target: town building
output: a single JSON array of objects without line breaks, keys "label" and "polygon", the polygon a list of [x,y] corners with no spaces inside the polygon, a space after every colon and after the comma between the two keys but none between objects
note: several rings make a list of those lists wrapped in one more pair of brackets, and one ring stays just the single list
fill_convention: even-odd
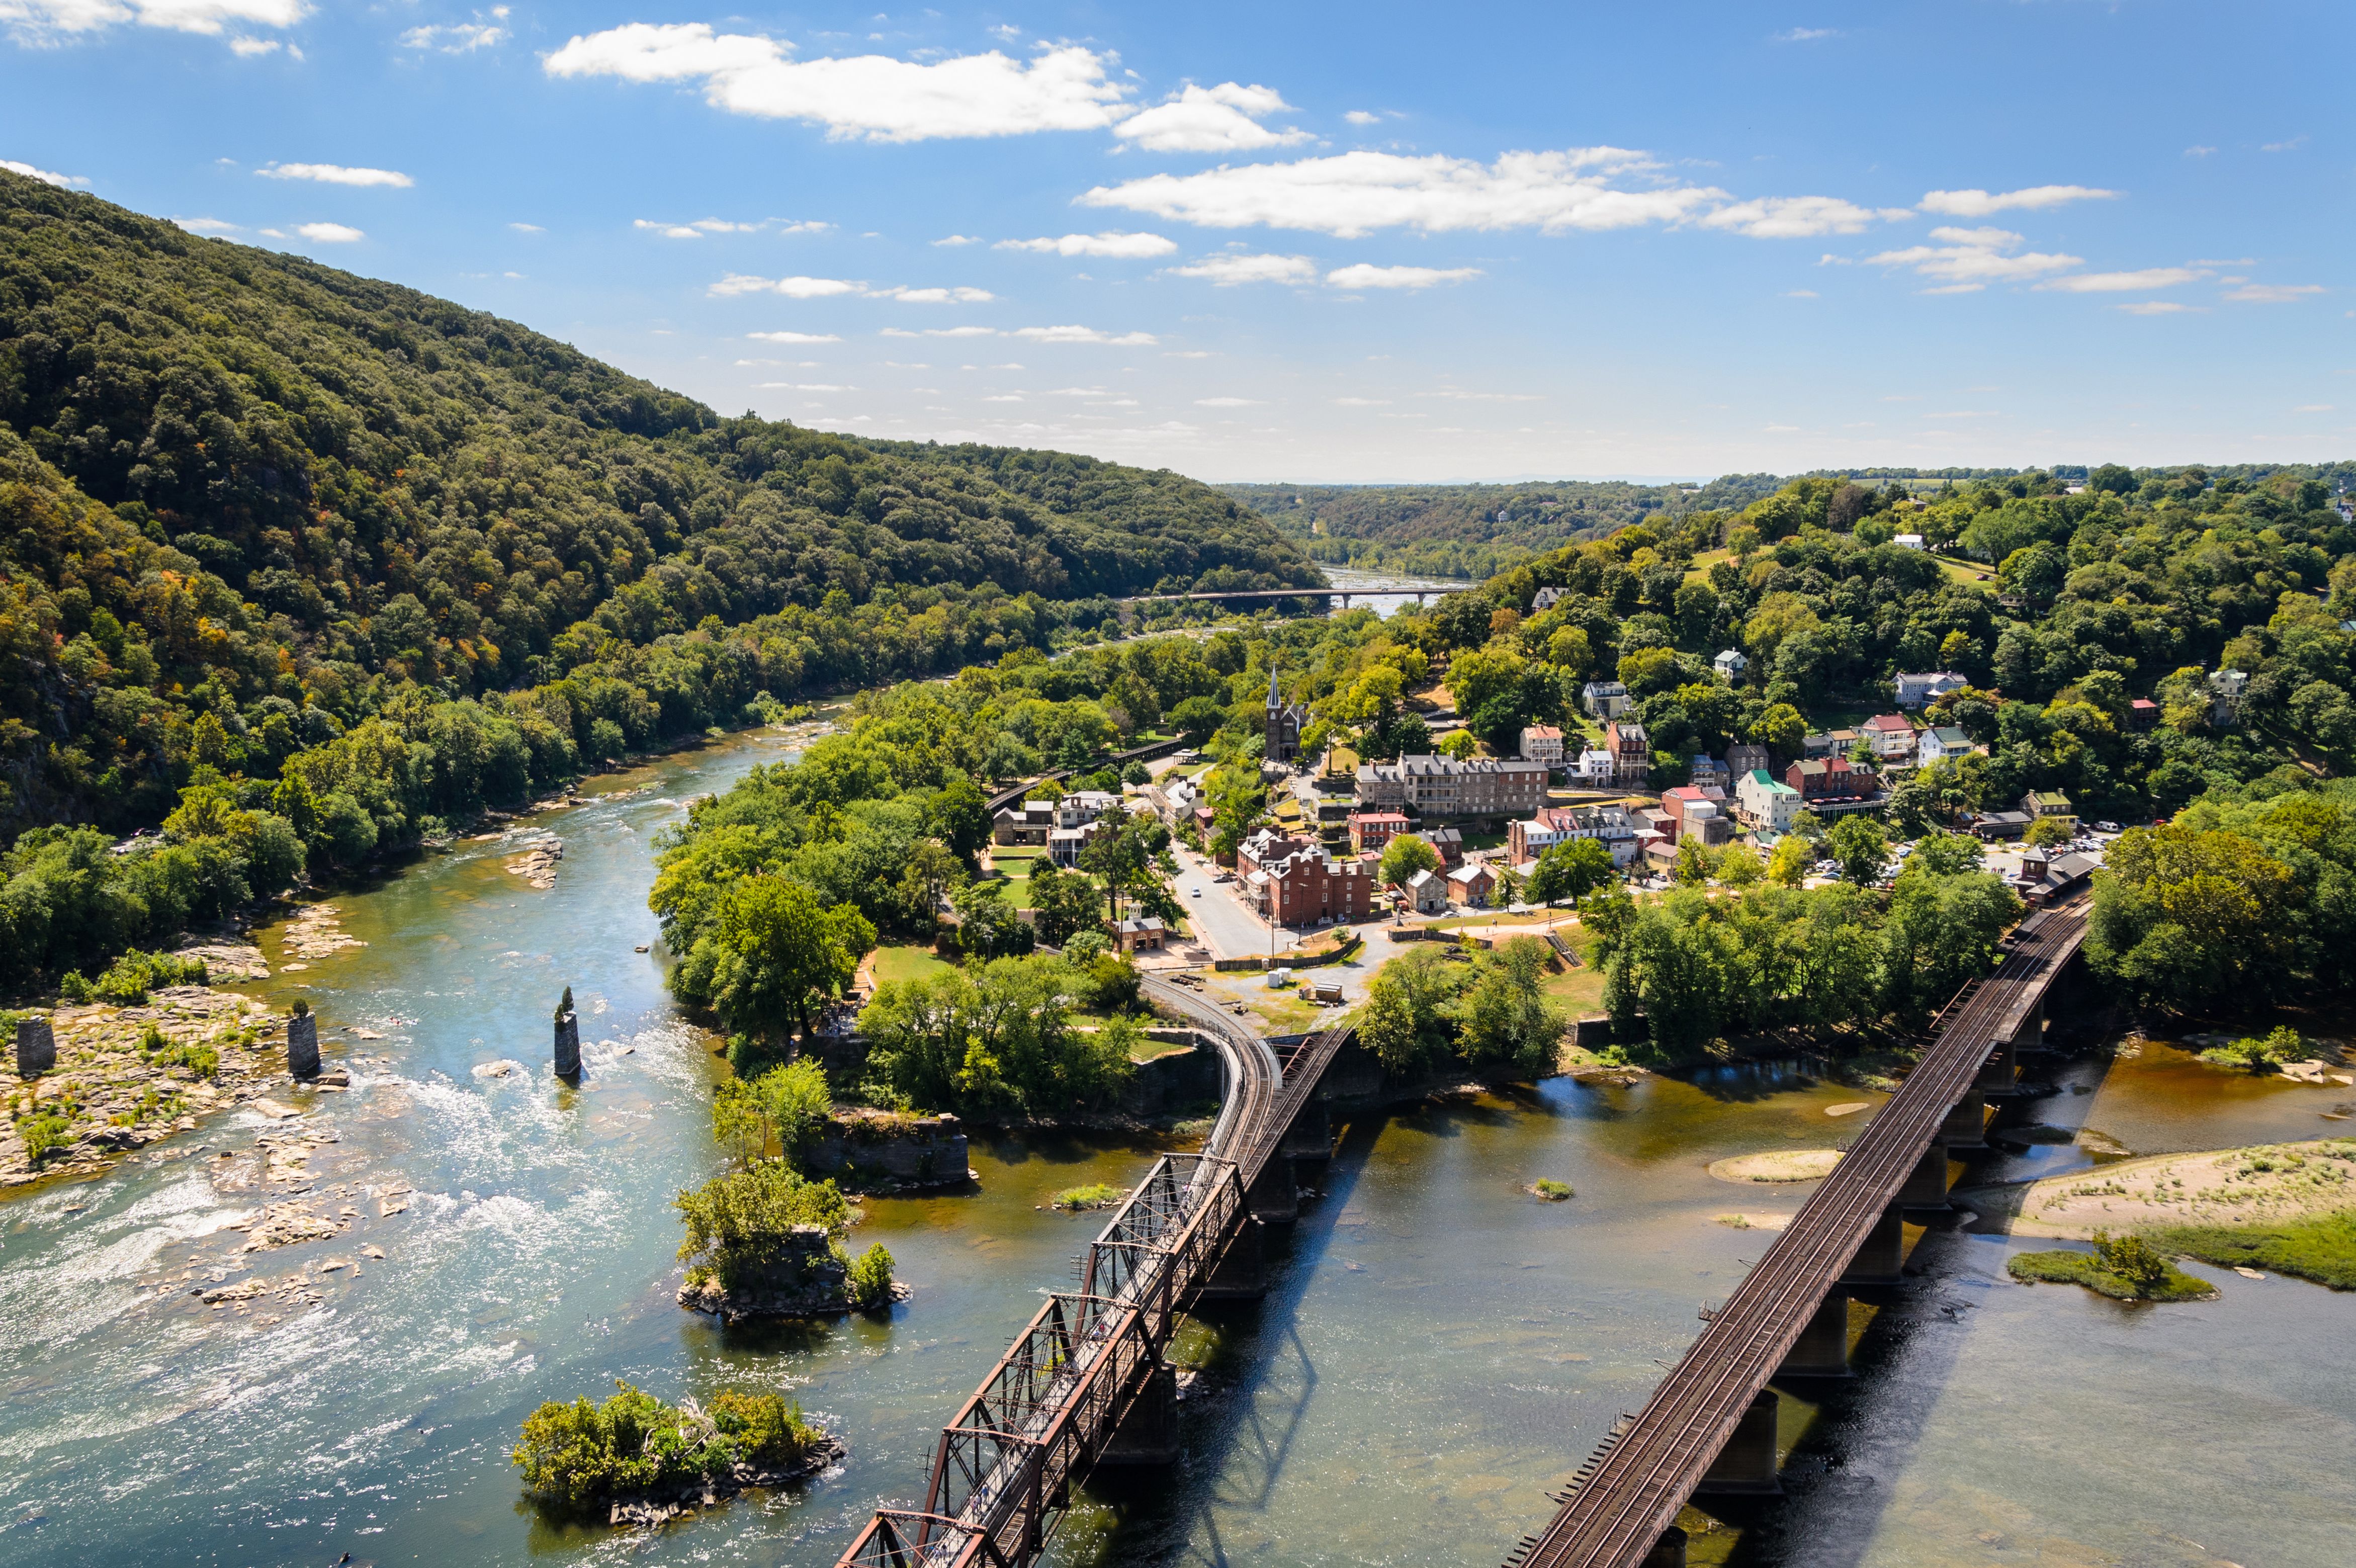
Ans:
[{"label": "town building", "polygon": [[1290,836],[1272,827],[1260,827],[1239,843],[1237,854],[1237,868],[1239,874],[1247,875],[1263,869],[1269,865],[1311,846],[1305,838]]},{"label": "town building", "polygon": [[1495,889],[1496,878],[1493,869],[1483,863],[1474,862],[1457,866],[1447,873],[1446,881],[1451,900],[1462,907],[1486,908]]},{"label": "town building", "polygon": [[1672,788],[1663,792],[1659,811],[1673,822],[1681,819],[1697,806],[1707,805],[1715,806],[1725,801],[1724,790],[1713,786],[1687,785]]},{"label": "town building", "polygon": [[2212,700],[2211,722],[2219,728],[2232,727],[2236,724],[2249,678],[2244,671],[2223,668],[2211,674],[2207,682]]},{"label": "town building", "polygon": [[1919,552],[1926,550],[1925,537],[1922,534],[1910,532],[1897,534],[1892,537],[1891,543],[1900,548]]},{"label": "town building", "polygon": [[1054,803],[1056,826],[1063,828],[1075,828],[1093,823],[1120,804],[1121,797],[1109,791],[1078,790],[1066,794]]},{"label": "town building", "polygon": [[1696,785],[1723,789],[1731,783],[1731,773],[1727,764],[1705,753],[1694,755],[1690,767],[1688,782]]},{"label": "town building", "polygon": [[1122,952],[1158,951],[1163,948],[1167,936],[1167,927],[1159,917],[1144,916],[1123,920],[1114,929]]},{"label": "town building", "polygon": [[2080,822],[2073,805],[2067,794],[2058,790],[2045,791],[2031,790],[2021,799],[2019,809],[2036,821],[2058,821],[2074,835]]},{"label": "town building", "polygon": [[2029,812],[2022,811],[1987,811],[1976,814],[1970,821],[1971,831],[1984,842],[2008,841],[2021,838],[2034,819]]},{"label": "town building", "polygon": [[1296,925],[1363,920],[1371,914],[1376,867],[1358,859],[1338,859],[1313,846],[1262,864],[1243,879],[1255,908],[1280,924]]},{"label": "town building", "polygon": [[1784,782],[1801,795],[1803,807],[1821,817],[1879,809],[1885,803],[1879,788],[1879,778],[1871,769],[1856,767],[1844,756],[1794,761],[1786,771]]},{"label": "town building", "polygon": [[1962,689],[1969,684],[1966,677],[1952,671],[1923,673],[1900,673],[1895,678],[1896,703],[1900,708],[1910,710],[1922,708],[1949,692]]},{"label": "town building", "polygon": [[1963,731],[1953,726],[1939,726],[1925,731],[1919,736],[1915,758],[1917,766],[1926,768],[1933,764],[1971,753],[1976,749],[1969,738]]},{"label": "town building", "polygon": [[1023,801],[1000,810],[993,814],[992,843],[1003,846],[1044,846],[1050,831],[1056,826],[1053,801]]},{"label": "town building", "polygon": [[1610,788],[1616,774],[1613,755],[1607,749],[1590,746],[1582,750],[1572,772],[1576,781],[1590,788]]},{"label": "town building", "polygon": [[1558,586],[1547,586],[1537,589],[1533,599],[1532,614],[1539,614],[1550,609],[1568,595],[1569,589]]},{"label": "town building", "polygon": [[1916,732],[1911,723],[1901,714],[1874,715],[1866,721],[1862,728],[1870,745],[1876,760],[1884,763],[1912,764],[1917,750]]},{"label": "town building", "polygon": [[2081,890],[2103,863],[2101,857],[2078,852],[2050,858],[2042,851],[2032,850],[2024,853],[2021,869],[2014,884],[2025,902],[2034,908],[2063,900]]},{"label": "town building", "polygon": [[1508,856],[1515,865],[1535,861],[1548,848],[1574,838],[1598,839],[1612,854],[1616,865],[1623,868],[1635,857],[1635,827],[1628,809],[1616,803],[1603,805],[1542,808],[1526,820],[1518,820],[1507,825]]},{"label": "town building", "polygon": [[1648,736],[1644,726],[1637,722],[1614,720],[1606,724],[1606,745],[1613,757],[1613,786],[1619,788],[1635,788],[1643,786],[1650,777],[1651,753]]},{"label": "town building", "polygon": [[1271,668],[1265,715],[1264,758],[1269,761],[1285,764],[1291,764],[1299,756],[1301,736],[1307,720],[1306,709],[1300,705],[1287,703],[1282,698],[1276,671]]},{"label": "town building", "polygon": [[1354,851],[1361,854],[1378,853],[1395,837],[1408,831],[1408,818],[1402,813],[1394,811],[1355,811],[1348,816],[1349,841]]},{"label": "town building", "polygon": [[1469,758],[1461,760],[1435,755],[1408,755],[1393,763],[1361,764],[1355,775],[1355,794],[1361,809],[1392,810],[1411,809],[1419,816],[1503,818],[1527,813],[1546,800],[1548,770],[1545,764],[1520,759]]},{"label": "town building", "polygon": [[1433,871],[1420,870],[1410,877],[1405,890],[1413,909],[1419,914],[1443,914],[1448,908],[1448,890],[1444,878]]},{"label": "town building", "polygon": [[1465,854],[1462,832],[1454,827],[1440,826],[1426,830],[1419,835],[1434,849],[1444,867],[1461,863]]},{"label": "town building", "polygon": [[1523,759],[1544,763],[1550,770],[1564,766],[1566,747],[1563,731],[1558,726],[1534,725],[1525,727],[1521,733],[1519,750]]},{"label": "town building", "polygon": [[1809,758],[1823,758],[1836,756],[1847,757],[1865,737],[1859,730],[1842,728],[1826,732],[1806,735],[1803,740],[1803,756]]},{"label": "town building", "polygon": [[1774,779],[1764,768],[1751,769],[1737,777],[1734,796],[1737,811],[1753,829],[1780,834],[1788,832],[1803,802],[1799,792],[1787,784]]},{"label": "town building", "polygon": [[1581,706],[1590,716],[1601,720],[1616,719],[1633,704],[1625,685],[1617,681],[1590,681],[1581,687]]},{"label": "town building", "polygon": [[1721,651],[1713,660],[1713,667],[1717,673],[1731,682],[1740,681],[1747,669],[1748,661],[1744,655],[1737,650],[1729,649]]},{"label": "town building", "polygon": [[1099,823],[1090,822],[1081,826],[1052,828],[1047,834],[1046,844],[1049,858],[1057,866],[1066,869],[1075,868],[1087,844],[1103,831]]},{"label": "town building", "polygon": [[1730,746],[1724,761],[1730,779],[1739,779],[1744,774],[1754,770],[1770,768],[1772,765],[1769,748],[1762,745],[1749,743],[1737,743]]},{"label": "town building", "polygon": [[2158,723],[2162,711],[2159,704],[2148,699],[2135,699],[2129,703],[2129,728],[2139,731],[2152,728]]}]

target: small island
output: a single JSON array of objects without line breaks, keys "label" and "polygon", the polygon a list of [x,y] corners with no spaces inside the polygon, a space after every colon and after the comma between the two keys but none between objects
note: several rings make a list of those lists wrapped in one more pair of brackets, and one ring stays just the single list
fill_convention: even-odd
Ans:
[{"label": "small island", "polygon": [[547,1402],[524,1421],[520,1440],[510,1456],[529,1491],[548,1509],[575,1514],[604,1515],[609,1524],[655,1524],[753,1487],[776,1487],[818,1473],[845,1456],[841,1442],[804,1419],[798,1406],[774,1393],[721,1392],[707,1410],[690,1397],[672,1407],[617,1379],[617,1392],[598,1405],[583,1397],[569,1404]]}]

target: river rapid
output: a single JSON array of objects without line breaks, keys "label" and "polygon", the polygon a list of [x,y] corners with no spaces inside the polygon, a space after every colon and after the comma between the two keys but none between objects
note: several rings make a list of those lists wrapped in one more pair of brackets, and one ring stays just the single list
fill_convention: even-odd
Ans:
[{"label": "river rapid", "polygon": [[[725,1330],[678,1308],[674,1194],[722,1168],[708,1122],[713,1043],[667,1002],[646,898],[655,837],[683,808],[791,743],[747,736],[596,781],[585,803],[433,856],[335,900],[359,947],[291,972],[265,931],[275,978],[248,989],[279,1007],[307,997],[350,1092],[283,1094],[305,1114],[276,1127],[249,1107],[218,1117],[94,1181],[45,1187],[0,1208],[0,1564],[557,1563],[830,1564],[880,1498],[917,1503],[937,1433],[1098,1225],[1039,1207],[1058,1188],[1141,1176],[1157,1141],[1093,1134],[975,1139],[976,1190],[868,1201],[853,1242],[884,1241],[915,1294],[886,1316]],[[1177,1469],[1091,1487],[1051,1551],[1056,1563],[1493,1564],[1529,1529],[1621,1410],[1632,1410],[1769,1239],[1719,1217],[1791,1212],[1806,1186],[1730,1186],[1704,1171],[1718,1157],[1844,1143],[1865,1115],[1826,1112],[1879,1098],[1774,1066],[1622,1085],[1568,1081],[1352,1120],[1263,1303],[1206,1314],[1180,1341],[1194,1365]],[[1953,1227],[1927,1237],[1862,1341],[1867,1373],[1815,1404],[1785,1401],[1789,1502],[1729,1515],[1696,1540],[1694,1561],[1805,1564],[2340,1564],[2356,1505],[2356,1297],[2210,1270],[2220,1301],[2138,1309],[2004,1277],[2013,1241]],[[849,1444],[844,1465],[795,1489],[747,1495],[656,1532],[553,1522],[521,1499],[505,1451],[541,1400],[603,1396],[620,1378],[669,1400],[733,1388],[788,1390]],[[2024,1119],[2102,1131],[2139,1154],[2326,1133],[2334,1091],[2231,1078],[2156,1045],[2127,1059],[2068,1063]],[[313,1133],[312,1197],[356,1210],[342,1237],[242,1255],[257,1136]],[[242,1262],[273,1281],[302,1272],[308,1297],[208,1307],[188,1294]],[[549,1075],[550,1013],[567,984],[579,1004],[588,1071],[576,1090]],[[553,887],[537,891],[501,866],[538,830],[564,841]],[[1980,1176],[2048,1175],[2092,1158],[2072,1143],[1992,1158]],[[1540,1176],[1572,1183],[1571,1201],[1544,1204],[1521,1189]]]}]

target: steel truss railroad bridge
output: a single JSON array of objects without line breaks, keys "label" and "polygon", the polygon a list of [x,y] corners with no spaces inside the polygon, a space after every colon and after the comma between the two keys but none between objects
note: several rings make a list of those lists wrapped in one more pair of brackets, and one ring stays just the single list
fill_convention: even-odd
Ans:
[{"label": "steel truss railroad bridge", "polygon": [[[921,1509],[880,1508],[837,1568],[1026,1568],[1039,1557],[1075,1487],[1097,1466],[1175,1458],[1175,1374],[1164,1353],[1179,1316],[1194,1302],[1261,1294],[1259,1227],[1297,1214],[1292,1160],[1330,1155],[1331,1136],[1319,1088],[1351,1034],[1345,1026],[1303,1038],[1284,1058],[1205,998],[1163,980],[1146,980],[1148,993],[1208,1033],[1224,1058],[1227,1096],[1204,1153],[1162,1156],[1089,1248],[1075,1291],[1054,1293],[942,1434]],[[1686,1541],[1674,1520],[1696,1494],[1776,1492],[1775,1378],[1846,1372],[1848,1287],[1895,1282],[1903,1261],[1903,1211],[1947,1206],[1948,1150],[1983,1144],[1988,1095],[2013,1088],[2019,1050],[2040,1040],[2046,993],[2082,946],[2088,913],[2083,901],[2034,912],[2006,940],[2000,964],[1964,988],[1937,1018],[1923,1058],[1724,1305],[1704,1310],[1705,1328],[1638,1414],[1622,1419],[1564,1494],[1553,1520],[1515,1547],[1505,1568],[1683,1568]]]}]

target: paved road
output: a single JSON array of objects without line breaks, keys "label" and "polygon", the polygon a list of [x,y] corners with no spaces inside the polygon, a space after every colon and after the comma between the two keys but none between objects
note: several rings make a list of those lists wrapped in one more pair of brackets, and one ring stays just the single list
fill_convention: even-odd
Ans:
[{"label": "paved road", "polygon": [[[1179,897],[1198,936],[1221,958],[1265,955],[1269,950],[1269,926],[1243,903],[1236,883],[1215,884],[1213,878],[1220,868],[1181,849],[1177,853],[1182,871],[1175,883]],[[1296,934],[1281,930],[1278,936],[1279,950],[1297,944]]]}]

